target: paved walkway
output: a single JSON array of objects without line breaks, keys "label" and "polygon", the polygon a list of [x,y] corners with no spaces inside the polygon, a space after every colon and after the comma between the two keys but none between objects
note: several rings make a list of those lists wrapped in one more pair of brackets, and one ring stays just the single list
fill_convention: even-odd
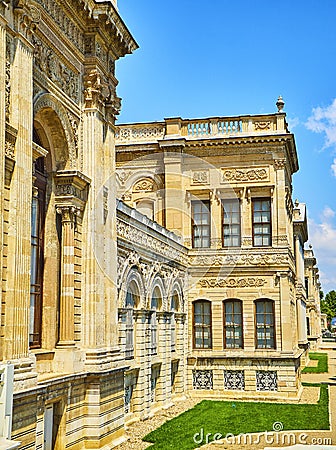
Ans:
[{"label": "paved walkway", "polygon": [[[284,432],[274,433],[274,436],[261,434],[253,434],[249,435],[248,440],[244,442],[243,437],[240,442],[232,443],[221,442],[208,444],[201,447],[202,450],[262,450],[266,447],[278,447],[296,444],[321,444],[336,445],[336,349],[334,345],[325,350],[320,350],[328,353],[329,372],[326,374],[302,374],[302,381],[312,383],[327,383],[330,385],[329,390],[329,407],[331,415],[331,431],[325,431],[320,430],[314,431],[306,431]],[[196,400],[189,399],[180,402],[168,409],[157,413],[154,417],[143,422],[136,422],[126,429],[126,433],[128,440],[124,443],[118,446],[116,450],[141,450],[146,449],[150,450],[150,444],[143,442],[142,437],[162,425],[165,421],[170,419],[188,409],[192,408],[197,402]],[[313,387],[305,390],[301,403],[310,402],[316,403],[317,399],[316,391]],[[312,416],[311,421],[315,420]]]}]

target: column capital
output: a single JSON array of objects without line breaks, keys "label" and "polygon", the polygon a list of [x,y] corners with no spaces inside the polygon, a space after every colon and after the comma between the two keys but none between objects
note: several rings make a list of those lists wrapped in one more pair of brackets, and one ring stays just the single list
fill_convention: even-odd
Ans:
[{"label": "column capital", "polygon": [[62,215],[62,211],[73,207],[79,213],[83,211],[87,202],[89,186],[91,181],[87,176],[76,170],[63,170],[57,172],[54,176],[56,187],[56,193],[55,200],[56,208],[61,210],[60,212]]},{"label": "column capital", "polygon": [[57,205],[56,208],[56,212],[61,215],[63,224],[68,223],[74,223],[76,219],[76,216],[79,216],[81,211],[78,207],[70,205]]}]

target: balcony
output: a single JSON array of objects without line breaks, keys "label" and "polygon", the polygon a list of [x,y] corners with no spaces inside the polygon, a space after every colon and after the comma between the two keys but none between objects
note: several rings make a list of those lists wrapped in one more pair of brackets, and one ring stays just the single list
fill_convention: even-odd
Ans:
[{"label": "balcony", "polygon": [[225,138],[227,137],[284,134],[289,132],[284,113],[276,113],[278,114],[258,115],[251,115],[231,117],[217,117],[198,119],[166,118],[164,122],[126,124],[117,126],[116,135],[116,144],[122,144],[142,142],[156,142],[160,140],[181,137],[189,140],[198,139]]}]

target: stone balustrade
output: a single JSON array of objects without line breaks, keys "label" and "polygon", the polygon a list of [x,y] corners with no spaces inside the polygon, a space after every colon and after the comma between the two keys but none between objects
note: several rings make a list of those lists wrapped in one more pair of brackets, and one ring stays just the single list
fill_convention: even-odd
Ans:
[{"label": "stone balustrade", "polygon": [[288,127],[285,118],[285,113],[277,113],[266,115],[251,115],[232,117],[216,117],[201,119],[168,118],[163,122],[142,123],[119,125],[116,130],[116,143],[155,142],[159,140],[172,138],[181,136],[187,139],[197,139],[219,137],[234,137],[238,135],[245,136],[289,133]]}]

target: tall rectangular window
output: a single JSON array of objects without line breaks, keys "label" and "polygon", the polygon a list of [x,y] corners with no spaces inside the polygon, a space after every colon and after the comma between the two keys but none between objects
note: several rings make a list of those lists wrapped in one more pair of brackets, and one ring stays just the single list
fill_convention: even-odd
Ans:
[{"label": "tall rectangular window", "polygon": [[211,320],[211,302],[207,301],[200,300],[193,303],[193,316],[194,334],[193,338],[194,344],[194,348],[199,349],[203,349],[212,348],[212,343]]},{"label": "tall rectangular window", "polygon": [[224,303],[224,348],[232,349],[233,348],[243,348],[243,332],[242,309],[242,302],[239,300],[225,300]]},{"label": "tall rectangular window", "polygon": [[192,242],[194,248],[210,248],[210,201],[205,200],[203,201],[192,201]]},{"label": "tall rectangular window", "polygon": [[34,188],[34,194],[32,198],[31,213],[31,247],[30,278],[31,282],[30,293],[29,334],[29,344],[31,348],[41,347],[42,319],[42,302],[43,282],[44,260],[44,232],[46,179],[42,172],[44,163],[39,161],[40,157],[37,161],[35,174],[36,178]]},{"label": "tall rectangular window", "polygon": [[222,200],[223,212],[223,247],[237,247],[241,245],[241,225],[240,204],[239,199],[234,199],[230,200]]},{"label": "tall rectangular window", "polygon": [[253,199],[253,246],[270,246],[271,244],[271,199]]},{"label": "tall rectangular window", "polygon": [[271,349],[275,348],[274,315],[274,302],[270,300],[256,300],[255,303],[255,311],[256,333],[256,349]]}]

